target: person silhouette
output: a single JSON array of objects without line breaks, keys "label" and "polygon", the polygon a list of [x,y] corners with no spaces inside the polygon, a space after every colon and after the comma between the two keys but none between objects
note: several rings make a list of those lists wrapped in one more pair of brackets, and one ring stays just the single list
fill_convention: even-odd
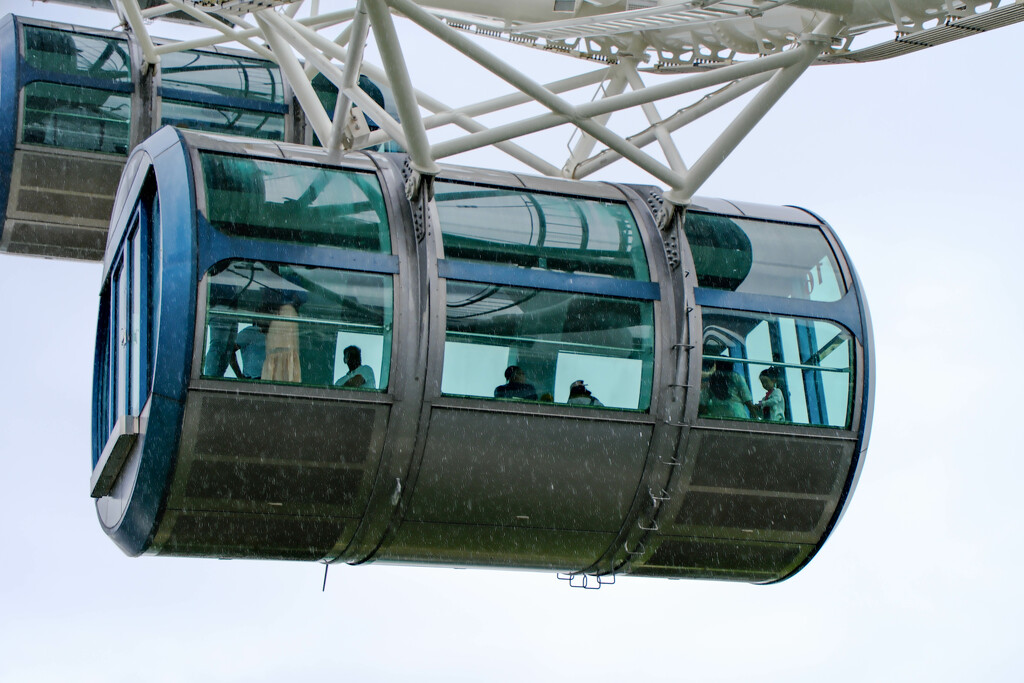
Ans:
[{"label": "person silhouette", "polygon": [[526,381],[525,373],[518,365],[512,365],[507,367],[504,374],[506,380],[506,384],[495,387],[494,394],[494,398],[514,398],[532,400],[537,400],[538,396],[535,387]]}]

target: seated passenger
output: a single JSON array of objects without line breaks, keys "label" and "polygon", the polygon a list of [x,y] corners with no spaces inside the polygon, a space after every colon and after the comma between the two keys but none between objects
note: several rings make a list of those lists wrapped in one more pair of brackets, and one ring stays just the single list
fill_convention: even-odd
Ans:
[{"label": "seated passenger", "polygon": [[569,396],[567,403],[571,405],[600,406],[604,405],[587,389],[583,380],[576,380],[570,385]]},{"label": "seated passenger", "polygon": [[300,383],[302,379],[299,355],[298,323],[294,320],[298,317],[297,309],[291,304],[283,304],[277,311],[277,317],[268,324],[265,345],[266,353],[260,379],[272,381]]},{"label": "seated passenger", "polygon": [[514,398],[532,400],[537,400],[538,396],[535,387],[526,381],[525,373],[519,366],[513,365],[506,369],[504,375],[507,383],[499,386],[494,389],[494,398]]},{"label": "seated passenger", "polygon": [[[733,362],[719,361],[705,361],[702,373],[702,383],[699,414],[710,417],[750,419],[754,411],[754,407],[748,386],[741,376],[733,371]],[[713,363],[709,372],[709,363]]]},{"label": "seated passenger", "polygon": [[759,375],[759,379],[766,392],[765,397],[756,404],[758,415],[769,421],[785,421],[785,400],[779,387],[777,369],[769,368],[762,371]]},{"label": "seated passenger", "polygon": [[376,389],[375,376],[371,367],[362,363],[361,356],[361,349],[355,345],[346,347],[343,351],[343,360],[349,371],[336,382],[334,386],[351,388]]}]

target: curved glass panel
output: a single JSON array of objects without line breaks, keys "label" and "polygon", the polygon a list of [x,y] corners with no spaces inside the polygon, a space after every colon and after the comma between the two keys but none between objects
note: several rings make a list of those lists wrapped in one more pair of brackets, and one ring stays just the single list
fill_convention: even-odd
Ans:
[{"label": "curved glass panel", "polygon": [[704,308],[703,313],[703,358],[699,415],[712,418],[782,422],[843,428],[849,428],[852,417],[852,402],[855,380],[852,335],[834,323],[818,320]]},{"label": "curved glass panel", "polygon": [[214,226],[231,235],[380,252],[391,252],[390,237],[384,201],[377,178],[373,174],[203,152],[201,162],[206,192],[207,218]]},{"label": "curved glass panel", "polygon": [[846,292],[831,249],[821,231],[815,227],[762,221],[693,212],[686,214],[684,230],[694,259],[698,280],[698,286],[737,292],[818,301],[838,301]]},{"label": "curved glass panel", "polygon": [[278,103],[284,103],[282,80],[278,65],[261,59],[199,51],[170,52],[161,56],[161,88],[178,88],[200,95],[227,97]]},{"label": "curved glass panel", "polygon": [[22,142],[77,150],[116,154],[127,154],[130,130],[131,104],[129,95],[91,88],[37,81],[25,85]]},{"label": "curved glass panel", "polygon": [[446,258],[573,273],[582,273],[645,281],[650,279],[644,248],[635,219],[626,204],[606,201],[437,181],[435,185],[435,199],[439,215]]},{"label": "curved glass panel", "polygon": [[109,79],[113,81],[131,83],[130,60],[126,41],[108,37],[81,34],[34,26],[24,26],[24,49],[26,62],[33,67],[41,70],[81,76]]},{"label": "curved glass panel", "polygon": [[367,390],[385,390],[388,384],[393,312],[392,276],[321,268],[237,260],[216,265],[207,275],[207,313],[202,376],[208,378],[338,387]]},{"label": "curved glass panel", "polygon": [[284,140],[284,114],[258,112],[252,110],[215,105],[199,105],[187,102],[164,98],[161,103],[161,122],[165,125],[172,125],[180,128],[271,140]]},{"label": "curved glass panel", "polygon": [[[653,363],[653,306],[652,302],[448,280],[447,285],[447,328],[441,392],[450,395],[542,401],[593,407],[646,410],[650,404]],[[573,386],[580,379],[584,386]]]}]

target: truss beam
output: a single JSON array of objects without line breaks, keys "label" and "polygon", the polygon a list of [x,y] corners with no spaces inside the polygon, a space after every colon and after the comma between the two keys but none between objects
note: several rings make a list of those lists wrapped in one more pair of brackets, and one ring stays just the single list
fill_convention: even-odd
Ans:
[{"label": "truss beam", "polygon": [[[586,178],[620,159],[628,161],[668,186],[670,201],[684,205],[805,70],[826,50],[844,25],[828,14],[812,34],[804,35],[790,47],[758,58],[693,73],[663,77],[660,83],[648,85],[638,67],[650,46],[643,33],[636,33],[616,64],[544,83],[484,47],[477,38],[455,28],[413,0],[356,0],[354,7],[321,15],[301,2],[236,15],[222,10],[215,16],[182,0],[170,0],[143,13],[136,0],[116,0],[131,31],[138,34],[147,61],[154,63],[162,54],[235,41],[278,63],[313,131],[333,151],[394,140],[409,153],[412,167],[422,177],[439,173],[438,160],[492,146],[541,174],[574,178]],[[394,21],[398,15],[514,89],[508,94],[451,106],[429,92],[429,87],[414,87],[406,53],[413,45],[403,45]],[[732,122],[688,166],[675,138],[686,126],[742,97],[750,98]],[[158,16],[169,9],[185,13],[216,34],[182,43],[155,45],[148,35],[145,16]],[[559,161],[559,150],[547,143],[542,150],[530,149],[531,135],[569,126],[573,132]],[[398,117],[391,115],[358,86],[360,73],[391,91]],[[320,72],[340,90],[334,112],[325,111],[310,82]],[[354,104],[379,124],[379,130],[366,134],[349,128]],[[641,114],[646,127],[623,131],[618,114],[633,110]],[[678,98],[692,98],[713,87],[718,89],[689,104],[674,103],[674,113],[663,117],[660,104]],[[456,137],[440,138],[433,131],[463,129]],[[369,46],[375,46],[380,66],[367,59]],[[579,96],[595,86],[599,89],[588,101]],[[333,40],[320,31],[337,27]]]}]

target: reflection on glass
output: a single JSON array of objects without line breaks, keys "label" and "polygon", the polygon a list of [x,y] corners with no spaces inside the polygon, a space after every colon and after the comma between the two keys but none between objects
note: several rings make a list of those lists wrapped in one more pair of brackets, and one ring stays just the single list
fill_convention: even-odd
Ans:
[{"label": "reflection on glass", "polygon": [[284,103],[282,80],[278,66],[262,59],[199,51],[170,52],[161,56],[161,87],[166,88],[177,88],[201,95],[225,97],[276,103]]},{"label": "reflection on glass", "polygon": [[39,70],[131,83],[130,62],[126,40],[93,35],[87,35],[40,27],[26,26],[24,30],[26,63]]},{"label": "reflection on glass", "polygon": [[376,390],[386,389],[388,381],[393,309],[392,278],[386,275],[247,261],[234,261],[216,266],[207,276],[207,320],[202,372],[203,377]]},{"label": "reflection on glass", "polygon": [[[380,87],[365,75],[360,75],[357,85],[363,91],[379,106],[398,122],[400,118],[390,89]],[[317,74],[311,82],[313,88],[325,110],[332,119],[336,108],[338,93],[337,87],[322,74]],[[403,148],[392,139],[374,147],[366,148],[381,152],[396,153],[404,152]],[[379,124],[365,111],[366,123],[371,132],[379,129]],[[311,143],[316,146],[324,146],[314,132]]]},{"label": "reflection on glass", "polygon": [[815,227],[771,222],[691,212],[686,215],[684,230],[694,259],[699,286],[736,292],[820,301],[838,301],[845,292],[832,251],[820,230]]},{"label": "reflection on glass", "polygon": [[597,200],[444,182],[436,182],[435,196],[442,232],[446,258],[471,261],[515,265],[521,267],[649,281],[649,274],[644,250],[636,222],[626,204]]},{"label": "reflection on glass", "polygon": [[578,380],[584,381],[586,390],[599,400],[592,402],[571,401],[575,405],[640,410],[649,408],[653,366],[653,306],[651,302],[477,283],[447,281],[447,328],[442,386],[443,394],[489,398],[525,399],[569,403],[571,385]]},{"label": "reflection on glass", "polygon": [[703,356],[699,415],[706,417],[781,422],[849,428],[852,417],[851,410],[854,379],[852,335],[836,324],[819,320],[704,309]]},{"label": "reflection on glass", "polygon": [[284,133],[284,114],[268,113],[217,105],[204,104],[200,105],[164,98],[161,104],[161,122],[165,125],[172,125],[180,128],[272,140],[282,140]]},{"label": "reflection on glass", "polygon": [[390,240],[384,200],[376,177],[371,174],[290,163],[202,152],[201,159],[206,192],[207,219],[216,227],[233,235],[390,253]]},{"label": "reflection on glass", "polygon": [[25,86],[22,142],[76,150],[126,155],[128,147],[131,108],[129,95],[96,89],[36,81]]}]

